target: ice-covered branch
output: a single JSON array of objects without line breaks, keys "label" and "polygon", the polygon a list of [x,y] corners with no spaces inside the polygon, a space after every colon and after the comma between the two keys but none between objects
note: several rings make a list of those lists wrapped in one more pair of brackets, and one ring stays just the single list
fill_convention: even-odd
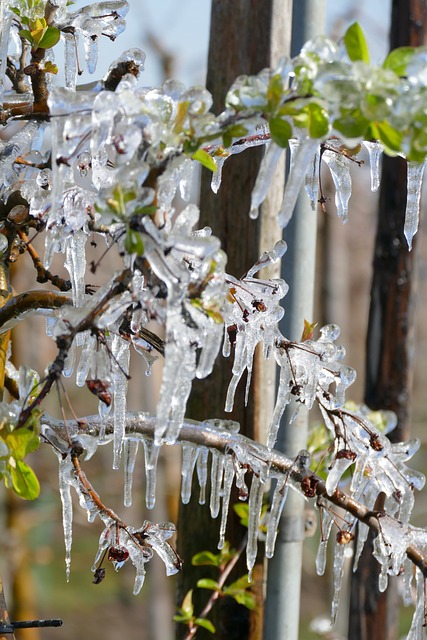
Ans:
[{"label": "ice-covered branch", "polygon": [[[242,435],[221,428],[221,421],[212,421],[201,423],[185,420],[177,440],[183,443],[190,443],[198,448],[213,450],[234,460],[234,465],[245,464],[245,470],[253,472],[254,477],[261,477],[264,484],[271,478],[277,479],[277,485],[282,488],[288,483],[308,497],[317,497],[345,510],[358,521],[366,525],[378,534],[380,530],[379,520],[384,512],[376,513],[364,504],[337,488],[332,493],[328,493],[326,483],[309,469],[307,464],[310,460],[302,455],[295,460],[287,458],[284,454],[254,442]],[[66,428],[62,422],[45,415],[42,419],[45,434],[51,439],[50,432],[54,433],[57,438],[66,442],[69,436],[73,439],[83,436],[82,445],[85,446],[85,440],[97,441],[101,433],[105,433],[106,441],[110,441],[113,434],[113,423],[110,417],[102,419],[98,416],[88,416],[80,425],[68,420]],[[126,438],[153,439],[157,418],[146,413],[130,413],[126,414]],[[427,556],[425,551],[408,539],[406,550],[407,556],[427,578]]]}]

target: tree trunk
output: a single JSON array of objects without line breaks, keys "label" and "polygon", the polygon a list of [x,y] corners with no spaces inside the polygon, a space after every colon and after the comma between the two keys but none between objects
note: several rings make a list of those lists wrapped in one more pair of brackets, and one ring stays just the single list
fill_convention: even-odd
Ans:
[{"label": "tree trunk", "polygon": [[[414,307],[416,239],[410,252],[403,231],[406,196],[406,162],[399,158],[384,157],[380,195],[378,224],[374,254],[373,277],[367,342],[366,365],[365,403],[373,409],[385,409],[394,411],[398,419],[397,427],[389,436],[392,441],[396,442],[408,439],[410,432],[410,415],[413,369]],[[388,590],[380,595],[378,588],[379,565],[372,555],[372,536],[370,536],[359,563],[359,569],[353,576],[351,598],[349,640],[393,640],[397,639],[398,598],[395,581],[391,581]],[[427,44],[426,32],[427,4],[425,0],[393,0],[390,42],[391,49],[400,46],[418,46]]]},{"label": "tree trunk", "polygon": [[[289,52],[291,0],[236,0],[232,2],[213,0],[212,6],[207,88],[214,95],[214,112],[222,111],[227,90],[238,75],[258,73],[264,67],[274,65],[279,56]],[[279,208],[284,185],[284,164],[278,169],[274,184],[270,190],[272,194],[263,205],[260,217],[257,221],[249,220],[250,196],[258,171],[262,150],[253,149],[233,157],[226,162],[221,188],[216,196],[210,189],[210,175],[203,174],[201,190],[201,226],[208,224],[219,238],[228,257],[227,272],[238,277],[244,274],[264,250],[271,249],[281,235],[276,222],[276,214]],[[207,380],[195,382],[188,409],[188,416],[196,420],[214,417],[237,420],[241,426],[240,431],[251,438],[265,441],[264,432],[273,409],[275,385],[275,368],[273,362],[265,362],[256,354],[250,401],[246,408],[244,404],[244,381],[239,385],[232,414],[224,414],[226,392],[231,378],[232,359],[218,361],[211,376]],[[178,547],[180,555],[187,561],[178,585],[179,604],[188,590],[194,588],[198,579],[210,575],[206,568],[189,567],[192,554],[205,549],[215,551],[218,541],[218,525],[211,520],[207,506],[198,507],[194,498],[190,504],[181,506]],[[255,569],[253,589],[257,595],[258,605],[254,614],[227,598],[215,606],[213,619],[217,629],[215,638],[262,639],[262,610],[263,562],[261,558]],[[231,510],[226,535],[234,548],[239,545],[245,533]],[[207,598],[206,594],[196,589],[194,595],[196,615]],[[231,578],[242,575],[247,572],[243,558]],[[275,272],[264,270],[260,277],[277,277],[279,266]],[[212,637],[200,629],[198,637]],[[237,496],[232,496],[231,503],[237,502]]]}]

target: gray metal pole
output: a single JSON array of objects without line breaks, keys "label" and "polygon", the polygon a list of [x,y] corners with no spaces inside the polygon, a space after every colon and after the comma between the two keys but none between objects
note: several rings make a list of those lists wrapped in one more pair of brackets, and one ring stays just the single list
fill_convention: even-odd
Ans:
[{"label": "gray metal pole", "polygon": [[[290,490],[280,524],[274,556],[268,563],[267,590],[264,627],[264,640],[298,640],[299,630],[302,553],[304,534],[304,498]],[[289,291],[285,299],[286,312],[281,330],[288,339],[299,340],[303,331],[304,319],[313,320],[313,304],[317,222],[316,213],[312,211],[308,198],[303,194],[299,197],[292,219],[284,233],[284,237],[288,244],[288,251],[283,261],[282,276],[289,285]],[[294,0],[292,31],[292,55],[296,55],[306,41],[324,32],[326,8],[326,0]],[[308,427],[308,416],[306,411],[301,411],[295,421],[289,426],[289,420],[295,408],[292,404],[286,409],[282,427],[279,431],[278,449],[290,456],[296,456],[298,452],[306,447]]]}]

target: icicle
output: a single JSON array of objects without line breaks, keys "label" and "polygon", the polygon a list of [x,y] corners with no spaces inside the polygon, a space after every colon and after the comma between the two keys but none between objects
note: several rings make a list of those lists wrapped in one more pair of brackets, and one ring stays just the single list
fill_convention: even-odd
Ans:
[{"label": "icicle", "polygon": [[65,50],[64,54],[65,62],[65,86],[71,90],[75,90],[76,85],[77,73],[77,47],[75,35],[63,33],[63,37],[65,38]]},{"label": "icicle", "polygon": [[145,468],[146,478],[146,505],[148,509],[152,509],[155,504],[156,480],[156,473],[160,447],[155,444],[152,438],[144,437],[143,441],[144,449]]},{"label": "icicle", "polygon": [[211,486],[210,505],[211,517],[216,518],[219,512],[220,506],[221,489],[223,476],[224,464],[224,456],[215,450],[211,450],[212,459],[211,462]]},{"label": "icicle", "polygon": [[132,503],[132,490],[133,474],[135,466],[136,457],[139,445],[139,440],[127,438],[124,441],[123,451],[124,457],[124,504],[126,507],[130,507]]},{"label": "icicle", "polygon": [[3,105],[4,99],[4,81],[6,77],[7,54],[9,42],[9,36],[12,20],[15,16],[9,10],[6,15],[4,11],[6,4],[3,0],[0,0],[0,22],[1,34],[0,49],[0,104]]},{"label": "icicle", "polygon": [[71,460],[69,456],[63,458],[58,453],[59,461],[59,488],[62,506],[62,516],[64,536],[65,551],[66,575],[67,582],[69,582],[70,576],[72,537],[72,531],[73,509],[71,494],[71,487],[68,479],[71,469]]},{"label": "icicle", "polygon": [[191,498],[192,482],[194,469],[195,467],[199,451],[197,446],[190,443],[182,443],[182,464],[181,473],[182,477],[181,490],[181,499],[183,504],[188,504]]},{"label": "icicle", "polygon": [[292,155],[291,164],[282,204],[281,208],[278,215],[278,223],[281,228],[286,227],[292,216],[300,190],[304,180],[307,169],[312,161],[319,142],[307,137],[299,141],[295,140],[290,140],[289,142]]},{"label": "icicle", "polygon": [[114,395],[114,425],[113,466],[114,470],[119,468],[123,441],[125,433],[126,403],[126,397],[128,381],[126,376],[129,368],[130,344],[119,336],[115,335],[112,342],[112,353],[115,359],[114,364],[115,372]]},{"label": "icicle", "polygon": [[320,576],[324,574],[326,565],[326,554],[328,542],[330,535],[333,522],[330,512],[326,508],[322,508],[321,521],[321,537],[316,557],[316,570],[318,575]]},{"label": "icicle", "polygon": [[80,358],[79,364],[76,371],[76,382],[77,386],[81,387],[85,384],[90,368],[91,368],[95,349],[96,337],[86,332],[85,338],[85,342],[83,346]]},{"label": "icicle", "polygon": [[222,156],[216,156],[215,161],[217,166],[217,170],[212,175],[211,183],[211,187],[212,191],[216,194],[220,187],[222,179],[222,172],[224,163],[229,156],[227,154]]},{"label": "icicle", "polygon": [[255,219],[258,217],[260,205],[264,202],[276,168],[278,161],[284,150],[273,141],[271,141],[268,145],[260,166],[257,178],[252,192],[251,199],[250,218]]},{"label": "icicle", "polygon": [[370,167],[371,187],[371,191],[374,192],[378,190],[380,185],[380,162],[383,152],[383,147],[380,141],[363,141],[364,145],[368,151],[369,157]]},{"label": "icicle", "polygon": [[279,522],[282,511],[285,504],[288,492],[288,485],[284,484],[281,479],[279,479],[274,490],[267,528],[267,532],[265,546],[265,554],[268,559],[273,557]]},{"label": "icicle", "polygon": [[343,155],[337,147],[337,150],[325,150],[322,157],[330,169],[336,191],[335,198],[335,202],[338,215],[345,223],[348,218],[348,205],[352,189],[352,182],[350,172],[350,160]]},{"label": "icicle", "polygon": [[310,166],[306,174],[305,179],[305,190],[310,200],[311,207],[314,212],[317,206],[318,196],[319,180],[320,158],[320,154],[317,149]]},{"label": "icicle", "polygon": [[418,229],[420,202],[423,177],[426,164],[426,160],[422,163],[408,161],[407,166],[407,197],[404,228],[404,234],[407,240],[409,250],[411,250],[413,238]]},{"label": "icicle", "polygon": [[85,295],[85,284],[84,280],[86,268],[86,261],[85,248],[87,236],[85,232],[78,231],[68,238],[66,254],[65,266],[69,274],[72,284],[73,302],[76,307],[80,307],[84,305]]},{"label": "icicle", "polygon": [[405,606],[410,606],[413,602],[413,579],[414,575],[413,570],[413,564],[411,560],[406,556],[403,563],[403,578],[404,582],[403,597],[403,601]]},{"label": "icicle", "polygon": [[406,640],[422,640],[424,637],[424,633],[423,629],[424,621],[425,591],[425,579],[420,570],[416,567],[416,596],[415,609],[410,630]]},{"label": "icicle", "polygon": [[259,477],[253,475],[252,480],[249,497],[248,512],[249,510],[248,539],[246,553],[247,568],[249,573],[248,578],[250,583],[252,580],[252,571],[256,561],[258,543],[258,532],[260,524],[264,486]]},{"label": "icicle", "polygon": [[333,568],[333,594],[331,614],[331,618],[332,624],[335,624],[339,603],[342,581],[344,573],[344,569],[345,553],[348,545],[343,544],[339,544],[338,541],[335,545]]},{"label": "icicle", "polygon": [[199,484],[200,489],[199,500],[199,504],[203,505],[206,501],[207,470],[207,462],[209,453],[209,449],[200,446],[199,450],[199,454],[197,460],[197,473]]},{"label": "icicle", "polygon": [[221,513],[220,536],[218,545],[218,549],[223,549],[225,542],[225,536],[229,507],[230,497],[234,476],[234,465],[231,457],[227,455],[224,465],[224,472],[222,492],[222,508]]}]

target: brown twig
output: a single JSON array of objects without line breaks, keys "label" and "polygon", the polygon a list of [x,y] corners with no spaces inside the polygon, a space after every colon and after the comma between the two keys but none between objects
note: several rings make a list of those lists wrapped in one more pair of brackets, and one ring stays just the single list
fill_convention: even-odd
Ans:
[{"label": "brown twig", "polygon": [[66,280],[58,276],[53,274],[43,266],[42,262],[37,252],[24,232],[20,229],[18,229],[18,235],[25,244],[26,249],[32,260],[37,273],[37,282],[42,283],[50,282],[61,291],[69,291],[72,285],[70,280]]},{"label": "brown twig", "polygon": [[81,332],[90,329],[98,316],[105,308],[110,300],[124,291],[127,287],[131,279],[131,274],[130,270],[126,269],[115,278],[110,288],[106,293],[92,308],[85,317],[74,326],[69,325],[69,333],[57,337],[56,342],[58,349],[58,353],[54,361],[50,366],[42,387],[36,398],[24,409],[22,409],[16,428],[20,428],[24,426],[30,416],[32,411],[41,404],[58,378],[62,375],[69,349],[76,335]]}]

